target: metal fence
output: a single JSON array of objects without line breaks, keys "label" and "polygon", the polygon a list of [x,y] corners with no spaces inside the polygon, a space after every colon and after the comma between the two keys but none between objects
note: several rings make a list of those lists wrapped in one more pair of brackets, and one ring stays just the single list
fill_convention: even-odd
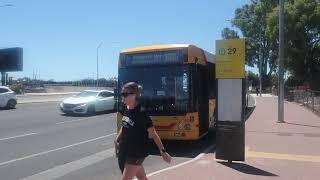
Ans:
[{"label": "metal fence", "polygon": [[288,89],[286,93],[286,99],[289,101],[293,101],[300,104],[313,111],[320,114],[320,91],[308,90],[304,90]]}]

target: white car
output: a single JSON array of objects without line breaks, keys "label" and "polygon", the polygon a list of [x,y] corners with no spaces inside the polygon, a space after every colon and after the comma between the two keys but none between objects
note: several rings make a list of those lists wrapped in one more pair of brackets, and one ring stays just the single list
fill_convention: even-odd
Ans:
[{"label": "white car", "polygon": [[60,104],[60,110],[65,113],[68,114],[94,114],[97,112],[105,111],[110,110],[114,110],[115,102],[114,98],[114,94],[112,91],[104,90],[86,90],[72,97],[63,100]]},{"label": "white car", "polygon": [[17,98],[15,92],[13,91],[9,88],[5,86],[0,86],[0,108],[14,109],[17,103]]}]

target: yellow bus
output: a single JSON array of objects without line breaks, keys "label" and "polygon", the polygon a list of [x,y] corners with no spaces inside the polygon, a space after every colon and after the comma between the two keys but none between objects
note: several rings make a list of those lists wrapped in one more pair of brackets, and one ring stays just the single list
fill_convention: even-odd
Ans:
[{"label": "yellow bus", "polygon": [[[195,140],[199,139],[207,134],[210,128],[213,128],[214,118],[216,90],[215,69],[215,55],[193,45],[185,44],[168,44],[166,45],[158,45],[133,48],[121,51],[118,64],[118,93],[122,86],[125,82],[133,81],[143,86],[143,91],[140,100],[141,107],[151,118],[158,133],[163,140]],[[118,94],[117,102],[117,124],[119,129],[123,114],[124,107],[122,98]]]}]

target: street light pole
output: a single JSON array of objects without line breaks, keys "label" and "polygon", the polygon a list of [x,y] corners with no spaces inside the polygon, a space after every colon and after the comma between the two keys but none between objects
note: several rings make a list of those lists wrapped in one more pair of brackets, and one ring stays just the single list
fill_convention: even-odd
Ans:
[{"label": "street light pole", "polygon": [[284,0],[279,0],[279,7],[280,5],[279,12],[279,62],[278,81],[278,93],[279,91],[278,100],[278,123],[284,123],[284,82],[283,78],[284,54]]},{"label": "street light pole", "polygon": [[100,47],[102,46],[103,42],[99,42],[101,43],[97,46],[96,52],[97,60],[97,80],[96,87],[98,87],[99,72],[99,66],[98,63],[99,65],[98,59],[99,61],[99,52],[98,52]]}]

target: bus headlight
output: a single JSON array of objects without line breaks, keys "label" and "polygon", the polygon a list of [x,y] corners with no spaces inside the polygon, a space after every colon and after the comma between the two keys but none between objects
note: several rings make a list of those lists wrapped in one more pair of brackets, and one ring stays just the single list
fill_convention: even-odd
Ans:
[{"label": "bus headlight", "polygon": [[191,130],[191,125],[187,123],[188,124],[180,123],[178,126],[178,130]]}]

